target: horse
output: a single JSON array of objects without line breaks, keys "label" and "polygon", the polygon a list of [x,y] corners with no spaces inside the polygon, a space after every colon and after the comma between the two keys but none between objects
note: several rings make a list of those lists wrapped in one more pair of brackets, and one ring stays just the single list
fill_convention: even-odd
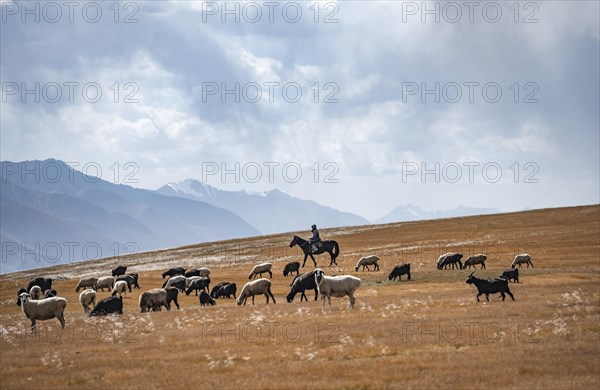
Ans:
[{"label": "horse", "polygon": [[317,264],[312,254],[318,255],[326,252],[329,253],[331,258],[329,266],[331,266],[334,264],[338,265],[336,259],[339,255],[339,246],[337,242],[333,240],[325,241],[321,241],[320,244],[315,252],[311,253],[311,250],[309,242],[297,236],[294,236],[290,244],[290,247],[297,245],[303,250],[304,254],[304,260],[302,266],[303,268],[309,255],[316,268]]}]

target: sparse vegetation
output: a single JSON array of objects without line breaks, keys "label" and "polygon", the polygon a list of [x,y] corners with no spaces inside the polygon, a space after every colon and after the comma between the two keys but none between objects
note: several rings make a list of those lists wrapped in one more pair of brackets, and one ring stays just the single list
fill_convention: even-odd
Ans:
[{"label": "sparse vegetation", "polygon": [[[117,382],[133,388],[195,388],[200,374],[203,388],[325,388],[404,387],[417,388],[600,388],[600,205],[582,207],[540,210],[521,213],[325,230],[321,234],[340,243],[339,266],[328,267],[329,256],[317,257],[318,265],[328,274],[357,274],[362,279],[353,311],[347,308],[348,298],[333,298],[336,310],[323,315],[320,301],[286,303],[291,281],[281,275],[286,263],[304,258],[299,248],[288,248],[292,233],[198,245],[8,275],[0,276],[0,382],[5,389],[54,388],[114,388]],[[182,264],[188,268],[210,267],[214,284],[225,280],[244,286],[250,266],[263,261],[273,262],[272,291],[278,303],[265,305],[260,298],[256,305],[237,306],[234,299],[218,299],[215,306],[200,306],[198,297],[179,295],[180,310],[139,313],[139,289],[123,297],[123,315],[90,318],[82,313],[74,288],[80,278],[105,275],[117,265],[126,265],[129,271],[138,273],[144,288],[161,287],[163,270]],[[519,283],[509,285],[517,300],[502,303],[498,295],[490,296],[491,302],[475,302],[475,288],[464,283],[471,271],[438,272],[435,265],[439,255],[449,252],[461,252],[466,256],[485,252],[487,269],[476,271],[480,278],[495,278],[508,268],[516,254],[529,252],[537,268],[520,268]],[[15,303],[16,292],[34,276],[53,277],[53,288],[70,302],[65,311],[66,326],[63,331],[56,321],[37,322],[37,334],[30,334],[30,322]],[[354,266],[361,253],[378,253],[380,271],[355,273]],[[398,263],[411,263],[412,280],[395,283],[388,281],[389,272]],[[111,293],[98,291],[99,301]],[[300,273],[312,270],[312,264],[300,269]]]}]

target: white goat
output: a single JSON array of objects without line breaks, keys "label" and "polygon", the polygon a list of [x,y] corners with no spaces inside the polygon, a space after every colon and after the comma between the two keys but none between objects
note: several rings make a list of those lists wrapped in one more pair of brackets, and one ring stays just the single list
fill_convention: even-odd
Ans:
[{"label": "white goat", "polygon": [[270,278],[272,278],[272,273],[271,269],[272,267],[272,263],[266,262],[254,266],[252,270],[249,275],[249,279],[252,279],[258,275],[262,278],[262,273],[269,273]]},{"label": "white goat", "polygon": [[354,292],[360,287],[361,279],[350,275],[328,276],[324,275],[323,269],[315,269],[315,280],[319,294],[321,295],[323,311],[325,311],[325,298],[327,298],[332,312],[333,308],[331,304],[331,296],[338,297],[349,296],[349,308],[353,308],[355,303]]},{"label": "white goat", "polygon": [[32,287],[29,292],[30,298],[31,299],[39,300],[43,295],[41,287],[40,287],[36,285]]},{"label": "white goat", "polygon": [[379,267],[378,263],[379,259],[378,257],[374,255],[369,255],[371,256],[362,257],[357,263],[354,271],[358,271],[359,267],[362,266],[364,271],[365,268],[370,271],[369,267],[367,266],[372,265],[374,265],[374,271],[378,271]]},{"label": "white goat", "polygon": [[89,314],[90,309],[90,305],[95,306],[96,300],[96,291],[93,289],[85,289],[79,296],[79,300],[84,312],[85,315]]},{"label": "white goat", "polygon": [[528,254],[518,254],[514,259],[512,263],[511,268],[515,268],[516,265],[519,265],[519,268],[521,268],[523,263],[527,264],[528,269],[530,264],[531,265],[533,269],[534,268],[533,264],[531,260],[531,256]]},{"label": "white goat", "polygon": [[126,293],[128,286],[126,281],[120,280],[122,281],[119,281],[115,282],[112,292],[112,296],[116,296],[117,293],[121,296]]},{"label": "white goat", "polygon": [[61,324],[61,326],[64,330],[65,324],[64,311],[67,304],[67,300],[61,297],[54,297],[33,301],[29,300],[29,293],[24,292],[19,295],[22,309],[27,318],[31,320],[31,327],[32,333],[36,332],[36,320],[46,320],[54,318],[57,318]]},{"label": "white goat", "polygon": [[117,279],[113,276],[104,276],[106,277],[102,277],[98,278],[97,283],[97,290],[102,290],[103,292],[106,287],[109,291],[114,287],[115,279]]},{"label": "white goat", "polygon": [[89,277],[89,278],[81,278],[75,289],[75,292],[80,292],[78,291],[82,288],[91,288],[96,289],[96,286],[98,279],[93,277]]},{"label": "white goat", "polygon": [[275,299],[271,291],[271,280],[264,278],[256,280],[246,283],[243,288],[237,299],[237,305],[246,304],[247,297],[252,297],[252,303],[254,306],[254,296],[256,295],[265,294],[267,301],[267,305],[269,302],[269,296],[271,297],[274,303],[276,303]]}]

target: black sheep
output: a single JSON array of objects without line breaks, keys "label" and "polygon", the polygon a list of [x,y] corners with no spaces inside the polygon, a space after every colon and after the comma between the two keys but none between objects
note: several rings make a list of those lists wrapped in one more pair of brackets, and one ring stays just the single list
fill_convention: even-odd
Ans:
[{"label": "black sheep", "polygon": [[170,277],[178,275],[185,275],[185,268],[181,267],[175,267],[177,268],[172,268],[166,271],[162,274],[162,276],[163,280],[166,276],[170,276]]},{"label": "black sheep", "polygon": [[508,269],[503,272],[501,276],[502,277],[506,278],[509,282],[512,278],[513,280],[513,282],[519,283],[519,275],[518,277],[519,272],[517,268],[513,268],[515,269]]},{"label": "black sheep", "polygon": [[123,306],[122,297],[112,296],[99,301],[89,314],[91,316],[101,316],[113,313],[123,314]]},{"label": "black sheep", "polygon": [[31,279],[27,287],[27,292],[29,292],[33,286],[37,286],[36,285],[40,287],[42,291],[44,291],[52,288],[52,279],[50,278],[33,278],[35,279]]},{"label": "black sheep", "polygon": [[203,291],[202,291],[199,297],[200,305],[204,306],[205,305],[209,305],[213,306],[215,305],[215,301],[211,298],[207,292]]},{"label": "black sheep", "polygon": [[486,280],[478,278],[474,276],[472,272],[466,282],[468,284],[473,284],[478,288],[477,300],[479,303],[479,296],[485,294],[488,302],[489,300],[489,294],[500,293],[504,302],[505,299],[505,293],[511,297],[513,301],[515,300],[513,295],[510,291],[508,285],[508,280],[503,277],[492,279]]},{"label": "black sheep", "polygon": [[112,276],[116,276],[115,277],[123,275],[126,273],[127,267],[125,266],[119,266],[112,270]]},{"label": "black sheep", "polygon": [[236,299],[236,295],[237,289],[236,283],[228,283],[224,285],[223,285],[216,291],[214,296],[212,297],[215,298],[231,298],[231,295],[233,295],[233,298]]},{"label": "black sheep", "polygon": [[191,291],[196,291],[196,295],[198,295],[198,290],[206,290],[208,293],[210,282],[210,278],[202,277],[199,278],[194,280],[193,280],[186,291],[186,295],[190,295]]},{"label": "black sheep", "polygon": [[296,272],[297,277],[299,274],[300,263],[296,261],[294,261],[286,264],[283,270],[283,276],[286,277],[294,272]]},{"label": "black sheep", "polygon": [[309,290],[313,289],[315,292],[315,302],[318,298],[318,292],[316,283],[314,275],[315,271],[311,271],[299,276],[296,276],[292,284],[290,293],[288,293],[287,297],[287,301],[291,303],[297,293],[301,293],[301,301],[303,299],[307,301],[305,290]]},{"label": "black sheep", "polygon": [[396,265],[391,272],[388,277],[390,281],[396,280],[394,279],[399,278],[399,280],[401,280],[401,276],[407,274],[408,276],[408,280],[411,280],[410,265],[410,263],[406,264],[407,263],[404,264]]}]

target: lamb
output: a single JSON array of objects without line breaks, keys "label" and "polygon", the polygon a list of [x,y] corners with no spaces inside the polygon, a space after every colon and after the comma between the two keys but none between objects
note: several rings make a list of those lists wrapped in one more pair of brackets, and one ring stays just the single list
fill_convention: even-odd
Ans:
[{"label": "lamb", "polygon": [[518,254],[514,259],[512,263],[511,268],[515,268],[516,265],[519,265],[519,268],[521,268],[523,263],[527,264],[528,269],[530,264],[532,268],[534,268],[533,264],[531,260],[531,256],[528,254]]},{"label": "lamb", "polygon": [[83,308],[84,314],[89,314],[90,309],[90,305],[95,306],[96,300],[96,291],[92,289],[85,289],[79,296],[79,301],[81,305]]},{"label": "lamb", "polygon": [[65,325],[64,311],[67,304],[67,300],[61,297],[53,297],[35,301],[30,301],[28,292],[22,292],[19,297],[21,302],[21,306],[24,314],[31,322],[31,329],[32,333],[36,333],[36,324],[37,320],[46,320],[54,318],[58,319],[61,325],[62,329],[64,329]]},{"label": "lamb", "polygon": [[283,271],[283,276],[286,277],[294,272],[296,272],[297,277],[299,274],[300,263],[296,261],[294,261],[286,264]]},{"label": "lamb", "polygon": [[122,294],[126,294],[126,290],[128,286],[126,281],[116,281],[112,291],[112,296],[116,296],[117,292],[119,295],[120,296],[122,296]]},{"label": "lamb", "polygon": [[126,273],[127,267],[125,266],[119,266],[112,270],[112,276],[115,277],[123,275]]},{"label": "lamb", "polygon": [[487,259],[486,255],[482,254],[477,254],[479,255],[469,256],[468,258],[463,265],[462,268],[463,269],[471,268],[472,265],[475,269],[475,264],[481,264],[481,269],[485,269],[486,267],[485,262]]},{"label": "lamb", "polygon": [[185,273],[185,268],[181,267],[175,267],[177,268],[172,268],[166,271],[162,274],[162,275],[163,280],[166,276],[174,277],[172,276],[180,275],[184,275]]},{"label": "lamb", "polygon": [[249,279],[252,279],[258,275],[262,278],[262,273],[269,273],[270,278],[272,278],[272,273],[271,269],[272,267],[272,263],[266,262],[254,266],[252,270],[249,275]]},{"label": "lamb", "polygon": [[358,271],[359,267],[362,266],[364,271],[365,268],[370,271],[369,267],[367,266],[372,265],[374,265],[374,271],[378,271],[379,267],[378,263],[379,259],[378,257],[374,255],[369,255],[371,256],[362,257],[357,263],[355,267],[355,271]]},{"label": "lamb", "polygon": [[236,283],[227,283],[219,288],[216,292],[214,296],[210,296],[216,299],[217,298],[231,298],[231,295],[233,295],[233,298],[236,299],[236,294],[237,288]]},{"label": "lamb", "polygon": [[176,275],[178,276],[173,276],[168,279],[163,285],[162,288],[172,287],[176,287],[182,292],[184,292],[186,283],[186,279],[185,276],[181,275]]},{"label": "lamb", "polygon": [[140,312],[143,312],[153,310],[157,308],[160,309],[161,306],[165,306],[167,310],[170,310],[170,303],[168,299],[168,292],[164,289],[160,288],[156,288],[144,292],[140,294],[139,301]]},{"label": "lamb", "polygon": [[29,292],[30,299],[39,300],[42,296],[42,290],[39,286],[35,285],[37,286],[33,286]]},{"label": "lamb", "polygon": [[52,288],[52,279],[50,278],[43,278],[39,277],[37,278],[31,279],[26,289],[27,292],[31,290],[32,287],[36,285],[38,286],[44,291]]},{"label": "lamb", "polygon": [[109,290],[110,291],[113,289],[116,277],[112,276],[107,276],[103,277],[99,277],[96,286],[97,287],[97,291],[102,290],[100,291],[104,291],[105,288]]},{"label": "lamb", "polygon": [[396,265],[390,273],[388,277],[389,281],[394,281],[398,277],[400,281],[401,280],[401,276],[407,274],[408,278],[408,280],[411,280],[410,265],[410,263],[404,263],[402,264]]},{"label": "lamb", "polygon": [[122,297],[111,296],[104,299],[97,303],[88,316],[101,316],[113,313],[123,314],[123,306]]},{"label": "lamb", "polygon": [[210,282],[210,278],[204,277],[198,277],[200,278],[196,279],[191,283],[186,291],[186,295],[189,295],[194,289],[196,293],[195,295],[198,295],[198,290],[202,290],[207,292],[208,293]]},{"label": "lamb", "polygon": [[292,282],[291,289],[290,293],[286,296],[288,303],[291,303],[297,293],[301,293],[301,302],[303,299],[307,301],[307,298],[305,292],[307,290],[314,290],[315,294],[315,302],[318,298],[318,291],[316,283],[314,276],[315,271],[311,271],[299,276],[295,277],[294,281]]},{"label": "lamb", "polygon": [[90,277],[88,278],[84,278],[80,279],[75,289],[75,292],[79,292],[80,289],[85,288],[91,288],[95,289],[98,287],[96,287],[98,279],[94,277]]},{"label": "lamb", "polygon": [[215,304],[215,302],[210,296],[207,292],[203,291],[202,292],[199,297],[200,305],[204,306],[205,305],[209,305],[214,306]]},{"label": "lamb", "polygon": [[518,268],[512,268],[504,271],[501,276],[505,278],[510,282],[511,278],[513,281],[514,282],[519,283],[519,275],[518,277],[519,272]]},{"label": "lamb", "polygon": [[513,295],[510,291],[508,285],[508,281],[506,278],[502,277],[488,280],[480,279],[472,275],[476,272],[474,270],[469,276],[466,282],[468,284],[474,284],[478,290],[477,299],[478,303],[480,301],[479,296],[485,293],[488,303],[489,301],[489,294],[496,293],[500,293],[504,302],[505,299],[505,293],[509,295],[514,302],[515,299]]},{"label": "lamb", "polygon": [[252,297],[252,303],[254,306],[254,299],[255,295],[264,294],[267,300],[267,305],[269,302],[269,296],[273,299],[273,303],[276,303],[275,299],[271,291],[271,280],[264,278],[260,278],[260,279],[249,282],[246,283],[237,299],[237,305],[246,304],[247,297]]},{"label": "lamb", "polygon": [[322,308],[325,312],[325,298],[327,298],[332,312],[333,308],[331,304],[331,296],[338,297],[349,296],[349,308],[353,308],[355,303],[354,292],[360,287],[361,279],[350,275],[328,276],[324,275],[324,270],[317,268],[315,271],[315,281],[322,300]]}]

